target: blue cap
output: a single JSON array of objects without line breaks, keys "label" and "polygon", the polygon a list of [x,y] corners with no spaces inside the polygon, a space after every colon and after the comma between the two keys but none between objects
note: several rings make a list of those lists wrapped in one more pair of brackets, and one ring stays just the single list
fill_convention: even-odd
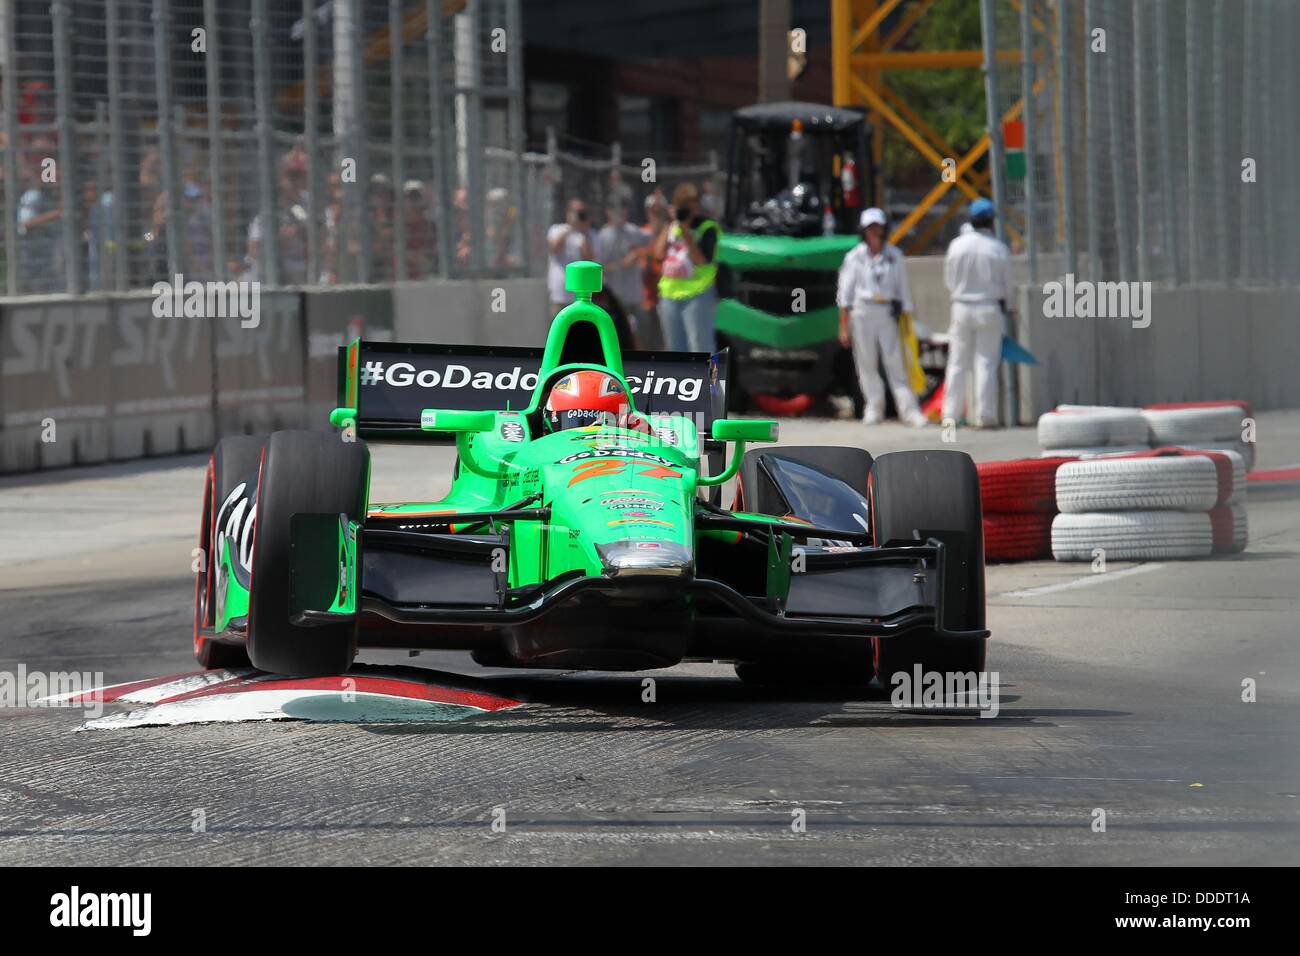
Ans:
[{"label": "blue cap", "polygon": [[969,207],[968,212],[970,220],[989,219],[993,218],[995,210],[992,202],[987,199],[981,198],[972,202]]}]

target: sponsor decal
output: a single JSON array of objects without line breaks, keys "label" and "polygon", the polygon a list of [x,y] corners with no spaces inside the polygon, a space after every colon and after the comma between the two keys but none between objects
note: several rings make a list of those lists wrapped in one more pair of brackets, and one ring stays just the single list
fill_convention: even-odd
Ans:
[{"label": "sponsor decal", "polygon": [[672,447],[678,446],[679,438],[677,432],[670,428],[662,427],[655,430],[655,435],[658,441],[665,445]]},{"label": "sponsor decal", "polygon": [[640,525],[651,525],[672,528],[674,524],[668,521],[650,518],[621,518],[606,522],[609,527],[627,524]]},{"label": "sponsor decal", "polygon": [[364,387],[385,386],[400,388],[415,386],[423,388],[467,389],[484,391],[497,390],[514,391],[519,389],[530,390],[536,387],[538,375],[534,372],[524,373],[520,366],[495,374],[489,371],[474,371],[464,364],[449,363],[439,368],[417,369],[411,362],[386,362],[370,358],[362,364],[358,373],[359,384]]},{"label": "sponsor decal", "polygon": [[672,465],[671,461],[660,456],[647,452],[622,446],[605,445],[596,447],[591,450],[576,453],[565,457],[559,460],[558,464],[566,464],[585,459],[598,458],[623,458],[654,462],[661,465]]},{"label": "sponsor decal", "polygon": [[644,541],[637,541],[634,545],[637,550],[656,550],[661,548],[661,544],[658,542]]},{"label": "sponsor decal", "polygon": [[662,510],[663,503],[649,498],[629,496],[625,497],[602,499],[601,504],[609,508],[616,510],[635,508],[639,509]]},{"label": "sponsor decal", "polygon": [[523,442],[525,433],[522,423],[511,421],[502,423],[500,430],[501,437],[506,441],[511,442]]}]

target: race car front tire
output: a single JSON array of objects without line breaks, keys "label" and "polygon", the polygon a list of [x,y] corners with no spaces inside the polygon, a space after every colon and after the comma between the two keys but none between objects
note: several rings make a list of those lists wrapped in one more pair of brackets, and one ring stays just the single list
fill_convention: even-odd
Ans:
[{"label": "race car front tire", "polygon": [[245,646],[224,643],[202,636],[199,628],[215,626],[215,607],[213,600],[215,585],[215,562],[220,559],[214,546],[213,526],[218,510],[239,485],[255,479],[267,435],[246,436],[238,435],[219,440],[210,459],[206,477],[199,544],[204,560],[196,582],[194,644],[194,654],[200,665],[207,669],[249,667],[250,663]]},{"label": "race car front tire", "polygon": [[[956,575],[960,582],[959,601],[944,605],[944,625],[951,630],[979,630],[985,627],[985,580],[983,527],[979,480],[975,464],[966,453],[948,450],[890,452],[874,460],[869,481],[872,533],[877,546],[896,539],[913,540],[918,532],[953,532],[945,551],[945,575]],[[875,670],[884,690],[891,690],[895,673],[911,674],[918,664],[924,672],[982,673],[986,665],[986,639],[948,637],[926,630],[874,640]]]},{"label": "race car front tire", "polygon": [[357,621],[298,627],[290,621],[291,520],[294,514],[345,514],[351,521],[362,522],[366,513],[369,470],[369,451],[364,441],[345,442],[335,433],[304,431],[275,432],[267,444],[262,461],[254,536],[249,619],[248,652],[253,665],[261,670],[296,677],[328,676],[345,673],[356,655]]}]

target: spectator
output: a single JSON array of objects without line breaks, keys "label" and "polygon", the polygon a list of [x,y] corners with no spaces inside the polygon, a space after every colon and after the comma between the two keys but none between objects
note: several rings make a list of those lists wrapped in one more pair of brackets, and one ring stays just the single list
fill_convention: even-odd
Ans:
[{"label": "spectator", "polygon": [[[286,154],[281,163],[277,194],[277,211],[275,227],[278,242],[279,284],[304,284],[307,280],[307,180],[305,154],[296,146]],[[246,261],[247,275],[250,280],[267,281],[261,274],[261,249],[267,230],[260,213],[251,222],[248,229]]]},{"label": "spectator", "polygon": [[328,199],[324,210],[321,273],[318,280],[326,284],[337,284],[340,280],[339,267],[346,250],[346,242],[344,232],[346,218],[341,173],[337,170],[333,170],[328,177]]},{"label": "spectator", "polygon": [[406,239],[406,274],[409,279],[427,278],[433,273],[435,261],[435,233],[430,207],[423,183],[416,179],[410,179],[403,185],[404,224]]},{"label": "spectator", "polygon": [[594,245],[596,259],[602,264],[604,272],[604,286],[617,297],[627,313],[634,335],[637,331],[641,295],[639,267],[642,247],[650,242],[650,238],[637,227],[628,221],[626,206],[620,202],[610,204],[606,211],[608,221],[596,234]]},{"label": "spectator", "polygon": [[488,191],[486,210],[486,237],[489,253],[488,266],[497,271],[505,271],[517,268],[520,264],[517,256],[512,253],[511,246],[514,236],[514,227],[518,214],[518,209],[509,202],[509,194],[505,188],[497,187]]},{"label": "spectator", "polygon": [[396,241],[393,208],[393,194],[389,177],[379,172],[370,177],[368,197],[368,208],[371,250],[371,263],[370,282],[391,281],[395,276]]},{"label": "spectator", "polygon": [[42,160],[45,154],[38,151],[30,157],[25,173],[25,188],[18,200],[17,229],[19,244],[19,277],[27,292],[50,292],[59,287],[61,258],[59,243],[59,222],[63,215],[42,179]]},{"label": "spectator", "polygon": [[655,244],[655,253],[663,262],[661,278],[658,285],[660,322],[667,350],[712,352],[718,299],[715,283],[717,270],[716,256],[721,230],[716,222],[701,215],[700,197],[695,185],[681,182],[674,190],[670,222],[661,229]]},{"label": "spectator", "polygon": [[661,276],[662,261],[655,253],[655,240],[667,222],[667,202],[661,189],[657,188],[646,197],[644,204],[646,222],[640,229],[647,240],[640,250],[641,283],[642,287],[641,304],[642,313],[647,318],[647,327],[652,321],[655,327],[652,333],[648,327],[642,329],[643,337],[648,342],[652,337],[660,347],[663,343],[657,315],[658,295],[658,283]]},{"label": "spectator", "polygon": [[202,280],[215,278],[215,259],[212,238],[212,208],[207,191],[197,175],[191,172],[182,186],[182,212],[184,227],[185,266],[187,277]]},{"label": "spectator", "polygon": [[548,263],[548,290],[553,315],[573,300],[573,294],[565,290],[565,268],[570,262],[593,258],[592,238],[586,205],[581,199],[575,198],[569,201],[566,212],[566,221],[550,226],[547,235],[549,256]]}]

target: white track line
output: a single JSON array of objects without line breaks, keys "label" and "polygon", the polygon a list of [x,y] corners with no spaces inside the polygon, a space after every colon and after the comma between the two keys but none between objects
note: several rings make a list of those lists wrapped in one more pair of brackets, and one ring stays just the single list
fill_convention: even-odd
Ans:
[{"label": "white track line", "polygon": [[1067,581],[1001,593],[997,597],[1023,598],[1089,586],[1102,582],[1160,569],[1165,566],[1161,563],[1143,563],[1120,571],[1096,573]]}]

